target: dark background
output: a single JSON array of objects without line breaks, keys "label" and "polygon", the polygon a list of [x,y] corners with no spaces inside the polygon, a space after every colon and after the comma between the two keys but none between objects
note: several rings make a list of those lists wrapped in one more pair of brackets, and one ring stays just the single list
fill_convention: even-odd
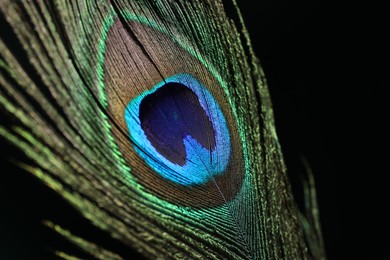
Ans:
[{"label": "dark background", "polygon": [[266,75],[274,107],[277,130],[294,190],[298,200],[302,199],[300,176],[306,172],[299,157],[304,156],[309,162],[315,174],[324,238],[329,259],[390,259],[388,216],[388,190],[386,180],[390,172],[387,166],[389,151],[387,136],[389,132],[387,125],[389,109],[386,91],[390,84],[384,82],[386,59],[384,38],[388,31],[384,25],[383,8],[373,2],[364,4],[333,3],[329,1],[311,0],[269,0],[253,1],[236,0],[241,9],[255,49]]},{"label": "dark background", "polygon": [[[386,126],[389,109],[386,100],[385,90],[389,85],[384,82],[384,36],[389,33],[384,27],[384,17],[379,6],[350,5],[316,0],[238,0],[242,12],[253,42],[254,47],[265,72],[273,101],[278,134],[296,196],[299,202],[302,198],[300,178],[306,172],[299,157],[304,156],[312,167],[316,178],[323,231],[329,259],[390,259],[388,234],[387,193],[386,174],[390,173],[386,164],[389,147],[387,141],[388,130]],[[103,243],[113,250],[128,256],[126,248],[111,241],[109,237],[95,230],[55,194],[28,175],[22,174],[15,168],[11,168],[11,173],[0,181],[0,259],[49,259],[53,248],[72,252],[83,257],[82,252],[77,251],[67,242],[55,236],[40,224],[41,218],[54,219],[58,223],[73,230],[83,225],[80,235]],[[1,143],[2,150],[1,159],[18,152]],[[1,161],[3,169],[11,166]],[[66,210],[66,217],[61,215]]]}]

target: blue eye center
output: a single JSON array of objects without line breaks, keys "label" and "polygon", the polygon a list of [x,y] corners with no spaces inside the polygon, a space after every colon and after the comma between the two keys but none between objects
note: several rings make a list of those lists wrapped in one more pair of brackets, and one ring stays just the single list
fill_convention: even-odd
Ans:
[{"label": "blue eye center", "polygon": [[172,82],[164,85],[153,93],[149,94],[141,101],[140,110],[140,117],[141,127],[149,141],[159,153],[172,162],[181,166],[185,165],[187,157],[184,139],[189,135],[196,141],[211,152],[215,147],[215,138],[213,126],[205,111],[200,104],[197,96],[193,91],[182,84]]},{"label": "blue eye center", "polygon": [[213,177],[223,174],[229,163],[231,148],[229,132],[222,111],[211,93],[193,76],[188,74],[177,74],[155,85],[152,89],[145,91],[130,101],[126,108],[125,119],[135,150],[148,165],[162,177],[180,185],[206,184]]}]

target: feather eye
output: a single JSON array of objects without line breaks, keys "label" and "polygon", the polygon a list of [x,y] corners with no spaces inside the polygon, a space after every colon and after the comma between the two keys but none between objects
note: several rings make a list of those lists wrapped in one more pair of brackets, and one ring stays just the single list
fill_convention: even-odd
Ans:
[{"label": "feather eye", "polygon": [[126,108],[125,118],[130,135],[135,144],[134,148],[150,167],[166,179],[178,184],[186,186],[207,183],[213,175],[219,175],[226,170],[230,157],[230,138],[225,119],[220,108],[208,90],[196,79],[188,74],[176,74],[155,85],[150,91],[146,91],[132,100]]},{"label": "feather eye", "polygon": [[[105,50],[104,69],[104,88],[108,110],[115,118],[121,130],[125,129],[131,140],[126,140],[118,129],[112,129],[123,157],[133,170],[131,174],[152,193],[166,200],[183,205],[201,207],[222,204],[234,197],[241,187],[244,173],[242,149],[235,119],[227,97],[221,85],[222,80],[215,70],[207,68],[198,58],[200,54],[192,55],[166,34],[141,22],[131,21],[127,22],[128,30],[117,18],[108,31]],[[140,46],[133,30],[142,35],[144,44]],[[145,45],[154,57],[153,60],[145,50]],[[235,183],[234,189],[223,183]]]}]

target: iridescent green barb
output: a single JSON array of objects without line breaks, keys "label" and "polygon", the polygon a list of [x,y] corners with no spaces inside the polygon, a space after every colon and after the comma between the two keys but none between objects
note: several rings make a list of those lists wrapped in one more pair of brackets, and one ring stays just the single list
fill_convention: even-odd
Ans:
[{"label": "iridescent green barb", "polygon": [[[0,3],[1,13],[18,45],[2,33],[0,44],[0,95],[1,111],[12,123],[0,125],[0,135],[33,162],[28,164],[20,158],[11,158],[25,171],[34,175],[63,197],[96,227],[108,233],[115,239],[148,258],[288,259],[311,259],[306,246],[297,208],[292,197],[274,125],[270,98],[260,65],[254,54],[244,25],[237,8],[239,30],[231,18],[227,17],[221,1],[193,0],[73,1],[69,0],[45,1],[17,1],[5,0]],[[86,252],[99,259],[122,259],[121,255],[75,235],[48,220],[47,225]],[[204,122],[192,124],[185,117],[182,129],[176,119],[195,111],[199,113],[192,118],[207,118],[212,129],[201,133],[195,132]],[[135,106],[127,106],[137,100],[152,100],[161,106],[149,114]],[[172,100],[178,102],[181,98],[177,92],[169,92],[173,83],[186,99],[176,107],[162,108]],[[158,86],[169,94],[167,101],[159,96],[151,98],[153,86]],[[194,184],[190,179],[201,172],[205,169],[209,175]],[[69,252],[56,252],[57,256],[67,259],[75,257]],[[129,124],[125,115],[133,116],[138,125]],[[158,133],[149,132],[150,126],[161,127]],[[203,166],[191,165],[197,157]],[[183,140],[176,141],[178,134],[183,134]],[[219,167],[228,158],[227,166]],[[158,111],[170,111],[161,116]],[[186,151],[179,149],[184,142]],[[203,110],[204,116],[195,117]],[[210,158],[204,159],[209,151]],[[169,166],[173,161],[176,168]]]}]

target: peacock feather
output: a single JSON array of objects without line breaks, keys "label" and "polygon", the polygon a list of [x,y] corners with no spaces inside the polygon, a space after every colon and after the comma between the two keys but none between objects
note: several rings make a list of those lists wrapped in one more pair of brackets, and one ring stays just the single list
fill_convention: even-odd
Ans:
[{"label": "peacock feather", "polygon": [[[228,18],[221,0],[118,0],[78,1],[69,0],[25,1],[1,0],[0,4],[2,17],[0,49],[0,95],[1,111],[8,123],[0,124],[0,136],[19,151],[21,155],[10,159],[26,172],[32,174],[70,203],[85,219],[120,243],[148,258],[304,259],[314,257],[308,251],[298,210],[293,199],[275,130],[270,99],[263,73],[251,46],[242,18],[234,1],[235,13]],[[100,259],[122,259],[122,254],[107,249],[102,245],[77,236],[71,231],[49,220],[43,222],[93,257]],[[56,252],[59,257],[71,259],[70,252]]]}]

